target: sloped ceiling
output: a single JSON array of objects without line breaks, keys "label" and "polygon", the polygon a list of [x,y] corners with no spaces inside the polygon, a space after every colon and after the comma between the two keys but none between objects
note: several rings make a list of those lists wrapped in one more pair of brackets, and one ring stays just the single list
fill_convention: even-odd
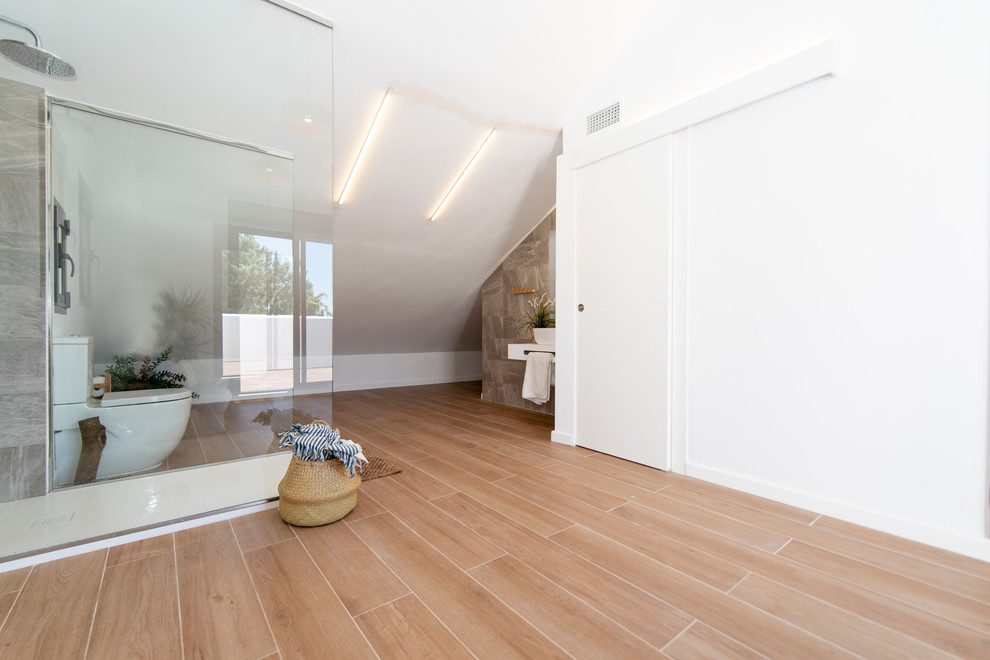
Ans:
[{"label": "sloped ceiling", "polygon": [[[384,93],[392,89],[383,119],[344,204],[335,208],[334,354],[398,353],[481,349],[480,286],[506,255],[555,205],[555,157],[561,152],[560,129],[569,112],[615,56],[657,0],[625,0],[607,7],[582,0],[552,0],[479,3],[456,0],[353,2],[327,0],[305,0],[296,3],[334,22],[334,196],[338,197]],[[493,126],[498,133],[435,223],[428,219]]]},{"label": "sloped ceiling", "polygon": [[[236,138],[243,132],[231,125],[266,112],[266,120],[302,114],[280,90],[252,84],[262,69],[270,80],[273,67],[333,86],[333,180],[320,195],[337,200],[386,89],[392,89],[388,108],[345,203],[334,210],[334,354],[406,353],[481,349],[480,286],[506,255],[555,205],[555,156],[561,152],[561,125],[659,0],[622,0],[605,6],[585,0],[505,0],[485,3],[460,0],[295,0],[296,5],[333,21],[333,62],[300,55],[292,34],[281,34],[263,0],[196,3],[193,16],[169,10],[165,0],[142,3],[114,0],[40,3],[35,0],[9,0],[0,13],[29,23],[45,35],[45,44],[75,64],[81,75],[78,81],[41,80],[2,59],[0,75],[44,86],[55,95]],[[435,223],[428,219],[492,127],[497,135]],[[220,94],[240,110],[232,115],[182,96],[191,86],[202,99]],[[210,27],[232,10],[241,13],[220,33]],[[0,37],[26,38],[20,30],[0,25]],[[281,144],[282,136],[260,136],[256,144]],[[266,41],[254,36],[258,27],[272,32]]]}]

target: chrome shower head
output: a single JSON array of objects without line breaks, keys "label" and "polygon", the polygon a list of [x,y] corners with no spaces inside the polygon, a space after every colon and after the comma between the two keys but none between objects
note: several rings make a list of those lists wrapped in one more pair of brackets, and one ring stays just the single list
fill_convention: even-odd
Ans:
[{"label": "chrome shower head", "polygon": [[42,48],[41,40],[35,31],[25,24],[6,17],[0,16],[1,21],[28,31],[35,40],[35,46],[31,46],[23,42],[10,39],[0,39],[0,54],[17,64],[52,77],[73,78],[77,75],[73,66],[56,55]]}]

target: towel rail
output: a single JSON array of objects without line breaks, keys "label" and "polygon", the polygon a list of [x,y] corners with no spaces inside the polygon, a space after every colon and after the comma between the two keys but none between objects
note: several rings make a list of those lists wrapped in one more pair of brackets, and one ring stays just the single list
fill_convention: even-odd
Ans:
[{"label": "towel rail", "polygon": [[543,345],[528,343],[524,344],[509,344],[507,357],[511,360],[526,360],[529,353],[534,352],[541,352],[555,354],[555,347],[551,345]]}]

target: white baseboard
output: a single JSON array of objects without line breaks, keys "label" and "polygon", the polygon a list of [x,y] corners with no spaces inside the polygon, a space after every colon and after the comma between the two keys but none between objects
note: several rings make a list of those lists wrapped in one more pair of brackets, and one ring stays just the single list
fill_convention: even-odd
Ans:
[{"label": "white baseboard", "polygon": [[482,376],[480,374],[462,377],[441,377],[434,379],[414,379],[387,381],[361,382],[354,383],[340,384],[336,381],[334,383],[334,392],[401,387],[447,383],[478,381],[482,380]]},{"label": "white baseboard", "polygon": [[575,446],[575,442],[573,434],[554,430],[551,434],[551,441],[565,445]]},{"label": "white baseboard", "polygon": [[930,527],[877,512],[819,497],[812,494],[781,487],[741,475],[689,462],[685,473],[689,476],[822,514],[883,532],[986,561],[990,561],[990,539],[966,536],[953,532]]},{"label": "white baseboard", "polygon": [[392,354],[338,355],[334,357],[333,373],[334,377],[333,388],[335,392],[482,380],[482,357],[480,351]]}]

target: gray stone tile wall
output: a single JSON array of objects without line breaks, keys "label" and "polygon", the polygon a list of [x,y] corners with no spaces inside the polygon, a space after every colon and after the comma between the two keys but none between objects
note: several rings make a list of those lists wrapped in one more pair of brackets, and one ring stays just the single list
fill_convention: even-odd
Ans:
[{"label": "gray stone tile wall", "polygon": [[525,361],[508,360],[507,353],[509,343],[527,343],[531,341],[530,331],[518,329],[519,319],[529,310],[528,303],[535,294],[513,294],[513,288],[533,287],[537,298],[549,289],[549,231],[555,228],[555,212],[552,211],[515,249],[482,286],[483,400],[495,402],[550,414],[554,413],[554,394],[552,389],[550,401],[543,405],[537,405],[521,397]]},{"label": "gray stone tile wall", "polygon": [[48,430],[45,247],[45,191],[44,90],[0,78],[0,375],[0,465],[0,502],[44,495],[46,488]]}]

